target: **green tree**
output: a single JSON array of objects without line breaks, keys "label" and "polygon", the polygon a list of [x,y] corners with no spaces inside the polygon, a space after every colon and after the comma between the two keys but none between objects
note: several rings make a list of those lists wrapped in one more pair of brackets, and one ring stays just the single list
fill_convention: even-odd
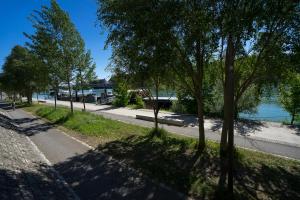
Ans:
[{"label": "green tree", "polygon": [[[143,89],[148,96],[153,108],[155,121],[155,133],[158,133],[158,115],[160,108],[158,101],[158,92],[162,85],[167,83],[168,76],[167,74],[172,54],[169,47],[166,42],[167,35],[161,31],[162,26],[167,26],[168,20],[165,19],[165,13],[167,6],[165,1],[158,2],[150,1],[131,1],[127,2],[119,1],[99,1],[100,6],[98,12],[99,19],[110,31],[110,32],[107,42],[113,46],[113,54],[112,58],[113,62],[113,68],[118,68],[132,79],[133,79],[137,87]],[[154,95],[152,95],[152,88],[154,91]]]},{"label": "green tree", "polygon": [[[83,48],[84,43],[79,33],[76,29],[74,25],[71,21],[69,16],[66,12],[61,9],[55,0],[51,0],[51,4],[50,7],[42,7],[42,11],[36,11],[36,15],[33,15],[34,26],[36,29],[36,34],[29,37],[32,43],[32,47],[39,52],[41,56],[47,60],[47,63],[52,70],[57,70],[56,73],[51,73],[53,82],[53,85],[57,88],[62,80],[64,82],[67,84],[69,93],[70,105],[71,112],[73,113],[72,86],[72,80],[74,82],[76,69],[79,64],[78,59],[85,53]],[[50,51],[48,53],[43,44],[46,44],[46,47],[50,47]],[[57,74],[59,71],[60,75]]]},{"label": "green tree", "polygon": [[54,92],[54,99],[55,103],[54,106],[56,110],[57,104],[57,96],[59,91],[59,87],[62,82],[64,77],[62,61],[59,59],[61,56],[61,52],[58,41],[56,38],[57,33],[56,30],[55,25],[53,22],[53,9],[45,6],[43,6],[40,11],[34,11],[30,18],[31,22],[35,31],[34,34],[30,34],[24,33],[24,35],[31,41],[26,43],[30,50],[32,52],[38,56],[44,63],[47,67],[48,71],[48,77],[44,80],[48,80],[49,84],[51,88]]},{"label": "green tree", "polygon": [[280,102],[286,110],[290,113],[291,117],[291,125],[295,124],[294,123],[295,118],[299,113],[300,115],[300,74],[293,72],[295,73],[291,73],[288,77],[290,77],[280,85],[279,89],[280,99],[279,97]]},{"label": "green tree", "polygon": [[47,74],[47,70],[44,64],[37,56],[33,54],[27,49],[21,46],[16,45],[11,51],[10,55],[7,57],[3,66],[3,73],[1,79],[2,84],[5,90],[13,93],[13,100],[16,101],[16,94],[25,95],[27,98],[28,103],[32,104],[32,96],[33,92],[39,91],[47,86],[46,78]]},{"label": "green tree", "polygon": [[84,108],[83,107],[84,112],[86,110],[85,101],[84,89],[87,89],[90,82],[96,79],[95,69],[96,67],[95,63],[92,62],[91,54],[90,51],[85,52],[87,53],[81,55],[79,58],[79,62],[76,68],[76,82],[78,83],[79,87],[80,90],[81,88],[83,106]]},{"label": "green tree", "polygon": [[[222,8],[220,26],[222,37],[222,44],[226,44],[225,48],[224,71],[224,119],[220,147],[222,159],[226,151],[227,159],[227,167],[222,161],[222,173],[227,170],[227,189],[229,193],[229,198],[233,198],[233,178],[234,122],[234,117],[236,102],[238,96],[235,97],[235,85],[237,60],[246,52],[248,47],[247,43],[253,44],[253,49],[250,46],[251,54],[256,56],[251,68],[251,72],[241,85],[251,86],[251,84],[256,77],[255,74],[261,65],[272,63],[273,59],[276,55],[273,50],[281,47],[278,43],[285,34],[291,30],[291,20],[295,14],[295,10],[298,4],[288,1],[221,1]],[[223,185],[224,176],[221,176],[220,181],[221,185]],[[221,58],[220,63],[223,63]]]}]

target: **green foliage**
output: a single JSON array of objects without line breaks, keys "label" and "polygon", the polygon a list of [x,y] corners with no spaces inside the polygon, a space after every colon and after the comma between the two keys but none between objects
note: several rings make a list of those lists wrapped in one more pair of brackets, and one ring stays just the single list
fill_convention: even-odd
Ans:
[{"label": "green foliage", "polygon": [[142,97],[138,95],[136,97],[136,103],[135,104],[137,109],[145,108],[144,107],[144,102]]},{"label": "green foliage", "polygon": [[113,105],[117,107],[124,107],[128,105],[129,101],[129,96],[127,91],[127,87],[126,84],[120,82],[116,84],[114,90],[115,98],[113,102]]},{"label": "green foliage", "polygon": [[32,93],[37,92],[46,88],[48,83],[47,80],[47,69],[45,65],[37,56],[32,53],[26,48],[16,45],[11,51],[10,55],[7,57],[3,66],[3,72],[1,76],[1,82],[3,89],[9,93],[24,95],[28,98],[28,102],[31,103]]},{"label": "green foliage", "polygon": [[298,73],[290,73],[288,80],[287,80],[280,85],[279,90],[280,97],[279,99],[284,108],[290,113],[292,117],[291,123],[292,125],[294,121],[296,116],[300,114],[300,74]]},{"label": "green foliage", "polygon": [[130,91],[128,97],[129,95],[129,103],[131,104],[129,104],[131,108],[135,109],[139,109],[144,108],[144,102],[142,96],[139,95],[139,93],[138,95],[136,91]]},{"label": "green foliage", "polygon": [[[95,65],[91,63],[90,53],[86,51],[84,42],[79,33],[76,29],[74,24],[71,21],[68,13],[61,9],[55,0],[51,0],[50,7],[42,6],[41,11],[37,11],[32,15],[33,27],[35,28],[35,32],[33,35],[25,34],[32,42],[27,44],[37,55],[39,55],[48,67],[50,83],[53,88],[58,91],[60,83],[63,82],[67,83],[69,92],[71,96],[71,82],[80,80],[81,89],[84,84],[84,80],[88,81],[94,77],[94,73]],[[73,111],[72,105],[71,110]]]},{"label": "green foliage", "polygon": [[184,105],[182,104],[177,100],[176,101],[172,101],[172,104],[170,109],[171,111],[176,113],[180,113],[185,114],[183,113],[188,113]]}]

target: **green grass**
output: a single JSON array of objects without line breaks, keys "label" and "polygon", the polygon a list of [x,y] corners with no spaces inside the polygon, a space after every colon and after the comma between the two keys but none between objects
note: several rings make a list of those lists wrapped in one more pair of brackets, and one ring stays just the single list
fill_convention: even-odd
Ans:
[{"label": "green grass", "polygon": [[139,135],[147,133],[149,129],[138,126],[131,125],[124,123],[108,119],[106,119],[101,116],[97,115],[87,112],[83,112],[75,110],[73,115],[70,114],[69,110],[63,107],[59,107],[55,110],[53,107],[47,106],[41,104],[39,105],[35,104],[35,105],[24,109],[44,118],[56,124],[61,125],[67,128],[75,131],[87,136],[92,136],[103,137],[109,139],[119,139],[123,137],[126,137],[130,135]]},{"label": "green grass", "polygon": [[[205,199],[212,199],[217,186],[218,178],[220,174],[218,150],[220,146],[214,142],[207,141],[207,146],[203,154],[197,154],[197,139],[174,135],[161,130],[163,138],[152,137],[153,130],[112,120],[86,112],[75,111],[74,115],[69,115],[69,109],[59,107],[56,111],[51,107],[43,105],[35,105],[24,109],[86,136],[106,138],[105,142],[99,143],[97,150],[104,152],[118,159],[125,160],[128,164],[141,171],[153,179],[165,183],[182,192],[196,198]],[[300,162],[281,158],[266,154],[237,148],[235,156],[235,193],[236,199],[300,199]]]}]

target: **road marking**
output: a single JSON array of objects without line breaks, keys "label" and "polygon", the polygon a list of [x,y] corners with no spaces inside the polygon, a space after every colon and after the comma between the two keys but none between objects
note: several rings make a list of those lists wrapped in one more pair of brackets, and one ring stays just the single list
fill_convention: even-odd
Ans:
[{"label": "road marking", "polygon": [[39,149],[33,141],[27,136],[25,136],[28,141],[30,142],[34,149],[38,152],[41,157],[46,163],[49,167],[49,168],[58,178],[60,183],[61,182],[73,196],[72,199],[79,200],[80,200],[80,199],[76,193],[75,192],[64,179],[59,173],[59,172],[55,170],[52,164]]},{"label": "road marking", "polygon": [[96,149],[95,148],[80,140],[72,136],[71,136],[63,131],[61,129],[60,132],[64,134],[66,136],[70,138],[83,145],[92,150]]}]

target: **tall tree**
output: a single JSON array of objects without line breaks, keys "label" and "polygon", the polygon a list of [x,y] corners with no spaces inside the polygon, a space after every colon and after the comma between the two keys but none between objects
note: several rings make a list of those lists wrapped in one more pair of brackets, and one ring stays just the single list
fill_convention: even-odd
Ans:
[{"label": "tall tree", "polygon": [[272,57],[277,55],[272,52],[274,46],[284,33],[288,30],[292,16],[295,12],[295,8],[296,4],[290,1],[224,1],[222,4],[222,10],[220,27],[222,27],[222,36],[224,36],[226,48],[224,67],[225,71],[224,92],[224,119],[220,150],[222,158],[226,152],[227,153],[228,161],[228,182],[227,188],[230,196],[232,197],[233,193],[233,166],[234,132],[234,117],[235,101],[237,101],[238,96],[235,97],[235,86],[234,84],[237,59],[242,57],[243,53],[247,47],[247,43],[252,43],[254,48],[252,54],[256,55],[252,67],[252,71],[244,83],[245,87],[241,90],[252,84],[256,77],[255,74],[261,65],[269,63]]},{"label": "tall tree", "polygon": [[45,77],[47,76],[47,71],[45,66],[41,60],[37,56],[33,54],[27,49],[21,46],[17,45],[12,49],[10,54],[7,58],[3,66],[3,73],[1,79],[2,84],[5,89],[13,93],[14,102],[17,94],[22,95],[26,95],[28,103],[32,104],[32,94],[47,86],[47,82]]},{"label": "tall tree", "polygon": [[63,70],[60,57],[61,55],[61,51],[56,36],[57,32],[56,31],[53,22],[52,24],[53,13],[52,9],[48,7],[43,6],[40,11],[35,10],[31,16],[30,19],[35,30],[34,34],[30,34],[24,33],[24,35],[31,41],[26,43],[30,50],[32,52],[38,56],[45,64],[48,70],[48,75],[47,79],[51,88],[54,92],[54,99],[55,105],[54,103],[55,110],[57,106],[57,98],[59,90],[59,86],[60,86],[62,82],[64,77]]},{"label": "tall tree", "polygon": [[[152,1],[131,1],[127,2],[119,1],[99,1],[100,6],[98,12],[99,19],[110,31],[109,37],[107,42],[113,46],[113,54],[112,58],[116,68],[121,68],[120,71],[124,71],[130,75],[138,84],[139,88],[146,90],[154,112],[155,132],[158,133],[158,114],[160,109],[158,99],[159,92],[161,85],[165,83],[168,78],[167,74],[172,54],[170,48],[166,42],[167,36],[161,29],[163,26],[167,26],[168,21],[165,17],[165,11],[168,11],[165,1],[158,2]],[[154,91],[154,95],[152,95],[152,88]]]},{"label": "tall tree", "polygon": [[[59,71],[62,76],[58,76],[54,73],[53,81],[55,86],[59,85],[60,77],[67,84],[69,93],[70,105],[71,112],[73,113],[72,85],[72,83],[74,80],[74,73],[78,64],[78,57],[85,53],[82,47],[84,43],[79,33],[76,29],[74,25],[71,21],[69,16],[66,12],[61,9],[55,0],[51,0],[51,4],[50,7],[42,7],[41,12],[36,11],[37,15],[32,17],[35,21],[34,25],[37,34],[29,37],[34,45],[37,45],[44,54],[46,54],[47,61],[54,70],[59,66]],[[50,47],[51,52],[45,53],[45,48],[38,46],[45,43]]]},{"label": "tall tree", "polygon": [[[183,1],[177,4],[178,10],[172,18],[173,26],[170,31],[169,29],[171,44],[176,53],[177,61],[178,63],[173,65],[173,70],[177,75],[179,82],[185,89],[191,93],[196,100],[197,104],[197,112],[199,128],[199,150],[203,150],[205,146],[204,114],[204,72],[209,65],[213,58],[213,54],[216,52],[219,38],[218,34],[217,23],[218,10],[215,3],[211,1]],[[178,15],[178,18],[174,17]]]},{"label": "tall tree", "polygon": [[76,81],[79,85],[80,90],[81,88],[83,106],[84,108],[83,107],[84,112],[86,110],[85,101],[84,89],[87,89],[89,83],[94,80],[96,79],[95,69],[96,67],[95,63],[92,62],[91,54],[90,51],[85,52],[87,53],[81,55],[78,62],[79,62],[76,68]]},{"label": "tall tree", "polygon": [[290,74],[288,77],[288,80],[283,81],[280,86],[279,89],[280,99],[279,97],[280,102],[286,110],[290,113],[291,117],[291,125],[295,124],[294,123],[295,117],[300,114],[300,74],[295,72]]}]

